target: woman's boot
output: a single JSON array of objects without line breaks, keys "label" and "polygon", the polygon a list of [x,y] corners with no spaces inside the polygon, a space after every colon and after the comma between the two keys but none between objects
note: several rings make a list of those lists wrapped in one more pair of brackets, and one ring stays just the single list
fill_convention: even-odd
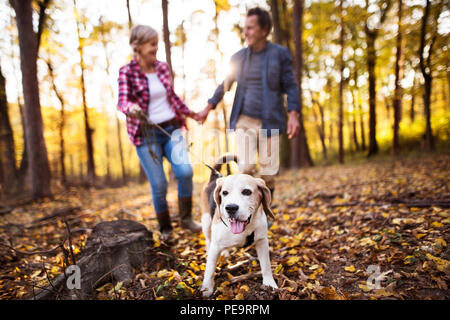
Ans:
[{"label": "woman's boot", "polygon": [[186,198],[178,198],[178,203],[180,220],[180,224],[183,229],[187,229],[193,232],[199,232],[203,231],[201,225],[197,223],[192,220],[192,199],[193,198],[190,197]]},{"label": "woman's boot", "polygon": [[166,212],[158,213],[156,214],[158,222],[160,227],[161,237],[160,239],[163,241],[166,241],[171,237],[173,228],[172,229],[170,216],[168,211],[164,211]]}]

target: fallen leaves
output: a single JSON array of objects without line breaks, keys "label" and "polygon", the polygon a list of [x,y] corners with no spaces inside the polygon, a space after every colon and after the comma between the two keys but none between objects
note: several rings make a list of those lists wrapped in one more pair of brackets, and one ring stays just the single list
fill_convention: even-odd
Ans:
[{"label": "fallen leaves", "polygon": [[[441,174],[449,171],[449,157],[367,163],[355,165],[320,167],[287,172],[278,176],[274,204],[277,218],[268,232],[273,273],[280,289],[276,290],[263,286],[259,263],[254,247],[231,249],[229,258],[220,258],[216,270],[214,299],[408,299],[445,298],[450,277],[448,234],[450,216],[448,208],[407,206],[398,199],[424,203],[425,199],[448,201],[448,179]],[[158,230],[147,185],[131,185],[127,188],[83,191],[74,190],[51,201],[19,207],[13,210],[0,225],[0,236],[5,239],[14,239],[14,248],[24,251],[51,248],[60,243],[66,235],[64,222],[59,218],[37,228],[23,229],[19,224],[28,225],[59,208],[62,204],[80,208],[77,218],[69,222],[72,228],[92,228],[98,221],[125,218],[141,222],[151,230]],[[202,299],[200,289],[205,269],[206,257],[204,236],[191,234],[180,229],[178,223],[174,220],[174,245],[169,249],[160,241],[158,232],[153,232],[154,247],[160,254],[159,260],[144,270],[139,270],[134,283],[107,283],[96,289],[97,299]],[[62,252],[52,256],[36,255],[23,257],[0,246],[0,299],[23,298],[32,293],[32,285],[48,285],[48,279],[61,272],[66,263]],[[87,236],[83,232],[74,235],[72,250],[76,256],[82,250]],[[168,198],[171,212],[177,212],[175,185],[170,185]],[[198,200],[200,185],[195,185],[194,218],[200,220]]]}]

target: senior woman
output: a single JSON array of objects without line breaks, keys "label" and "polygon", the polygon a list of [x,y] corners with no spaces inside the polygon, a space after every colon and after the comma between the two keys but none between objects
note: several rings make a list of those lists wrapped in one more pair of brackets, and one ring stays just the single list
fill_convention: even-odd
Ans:
[{"label": "senior woman", "polygon": [[[185,126],[185,118],[190,117],[198,121],[198,115],[189,109],[174,91],[169,68],[167,64],[157,60],[156,56],[158,48],[158,32],[150,26],[138,25],[131,30],[129,42],[134,52],[133,59],[119,70],[119,94],[118,109],[126,115],[126,126],[131,143],[136,147],[137,154],[151,186],[152,199],[160,229],[162,240],[168,240],[171,235],[172,229],[166,196],[168,186],[163,167],[163,157],[167,158],[171,165],[178,184],[178,203],[181,227],[196,232],[201,232],[201,226],[192,220],[192,195],[193,185],[192,178],[193,172],[183,138],[180,134],[180,128]],[[143,126],[144,122],[151,126]]]}]

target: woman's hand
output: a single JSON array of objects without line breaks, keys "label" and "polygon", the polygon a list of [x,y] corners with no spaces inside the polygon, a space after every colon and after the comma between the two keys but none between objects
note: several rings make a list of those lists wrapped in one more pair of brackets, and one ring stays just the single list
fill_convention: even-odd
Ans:
[{"label": "woman's hand", "polygon": [[145,114],[139,106],[140,105],[134,104],[130,107],[129,113],[128,111],[128,116],[138,119],[145,119],[147,118]]}]

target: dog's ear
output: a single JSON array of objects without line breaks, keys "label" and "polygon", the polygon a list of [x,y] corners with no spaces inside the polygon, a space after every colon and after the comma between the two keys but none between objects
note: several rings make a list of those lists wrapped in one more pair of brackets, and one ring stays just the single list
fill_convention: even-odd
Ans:
[{"label": "dog's ear", "polygon": [[271,200],[271,194],[270,190],[266,185],[265,181],[264,180],[260,178],[256,178],[257,184],[262,194],[262,200],[261,200],[265,214],[269,216],[273,219],[275,219],[275,217],[273,213],[270,208]]},{"label": "dog's ear", "polygon": [[224,178],[222,177],[223,178],[218,178],[216,181],[216,187],[215,187],[213,196],[214,200],[215,201],[217,206],[220,207],[221,202],[221,198],[220,191],[221,193]]}]

